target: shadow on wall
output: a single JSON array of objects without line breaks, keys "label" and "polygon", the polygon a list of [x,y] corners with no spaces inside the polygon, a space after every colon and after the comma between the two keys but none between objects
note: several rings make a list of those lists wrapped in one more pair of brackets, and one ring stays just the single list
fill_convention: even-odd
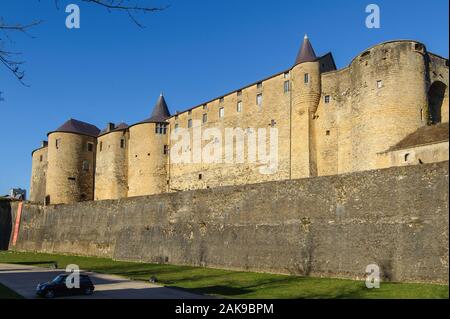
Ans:
[{"label": "shadow on wall", "polygon": [[10,238],[12,230],[12,221],[11,206],[9,201],[0,201],[0,251],[3,250],[8,250]]}]

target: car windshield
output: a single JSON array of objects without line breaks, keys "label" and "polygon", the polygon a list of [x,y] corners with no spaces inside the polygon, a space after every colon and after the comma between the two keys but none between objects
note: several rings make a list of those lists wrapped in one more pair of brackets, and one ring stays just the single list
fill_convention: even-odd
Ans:
[{"label": "car windshield", "polygon": [[52,280],[52,283],[60,283],[64,280],[66,276],[62,275],[60,275],[58,276]]}]

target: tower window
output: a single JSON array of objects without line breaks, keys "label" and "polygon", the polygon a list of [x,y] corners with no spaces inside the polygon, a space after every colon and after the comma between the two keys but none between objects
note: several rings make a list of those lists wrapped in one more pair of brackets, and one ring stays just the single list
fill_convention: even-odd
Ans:
[{"label": "tower window", "polygon": [[55,145],[56,149],[59,149],[60,143],[60,139],[56,139],[55,141]]},{"label": "tower window", "polygon": [[202,174],[198,174],[200,175],[198,176],[199,180],[202,180],[203,176]]},{"label": "tower window", "polygon": [[103,142],[100,142],[99,145],[99,151],[101,152],[103,148]]},{"label": "tower window", "polygon": [[89,171],[89,161],[86,160],[82,162],[82,167],[83,171]]},{"label": "tower window", "polygon": [[126,140],[122,139],[120,141],[120,147],[123,148],[125,147],[125,141]]},{"label": "tower window", "polygon": [[237,104],[237,111],[238,113],[242,112],[242,101],[238,101]]},{"label": "tower window", "polygon": [[307,84],[308,84],[310,80],[309,75],[307,72],[305,75],[304,73],[304,83]]},{"label": "tower window", "polygon": [[164,156],[165,155],[169,154],[169,146],[168,145],[164,145],[163,152]]},{"label": "tower window", "polygon": [[224,116],[224,109],[222,106],[219,110],[219,118],[223,118]]},{"label": "tower window", "polygon": [[87,144],[87,151],[89,152],[93,152],[94,144],[89,142]]},{"label": "tower window", "polygon": [[285,81],[284,84],[284,93],[288,93],[290,90],[290,81],[288,80],[289,81]]},{"label": "tower window", "polygon": [[331,133],[330,130],[327,130],[326,133],[327,136],[330,136]]},{"label": "tower window", "polygon": [[383,87],[383,81],[382,80],[378,80],[377,83],[377,88],[379,89]]},{"label": "tower window", "polygon": [[205,123],[207,122],[208,118],[208,114],[204,113],[206,114],[203,114],[202,118],[202,122]]},{"label": "tower window", "polygon": [[192,128],[192,119],[189,119],[188,122],[188,128]]},{"label": "tower window", "polygon": [[40,162],[44,161],[43,160],[43,156],[41,154],[40,156]]},{"label": "tower window", "polygon": [[330,97],[331,96],[327,95],[324,97],[324,101],[326,104],[330,103]]},{"label": "tower window", "polygon": [[261,94],[257,94],[256,98],[256,102],[257,106],[261,107],[262,105],[263,99],[263,95]]},{"label": "tower window", "polygon": [[165,123],[156,123],[155,128],[155,132],[156,134],[160,134],[165,135],[167,132],[167,124]]}]

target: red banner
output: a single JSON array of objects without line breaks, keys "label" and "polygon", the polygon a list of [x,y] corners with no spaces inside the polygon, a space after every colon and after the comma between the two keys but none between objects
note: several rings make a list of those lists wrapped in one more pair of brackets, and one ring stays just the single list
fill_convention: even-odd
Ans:
[{"label": "red banner", "polygon": [[15,226],[14,230],[13,239],[12,245],[15,247],[18,236],[19,229],[21,217],[22,212],[23,202],[19,202],[18,205],[17,213],[16,218]]}]

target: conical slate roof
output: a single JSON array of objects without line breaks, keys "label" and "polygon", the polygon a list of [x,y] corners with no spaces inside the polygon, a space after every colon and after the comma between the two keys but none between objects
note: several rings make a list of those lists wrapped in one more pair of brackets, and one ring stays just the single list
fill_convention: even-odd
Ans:
[{"label": "conical slate roof", "polygon": [[307,35],[305,35],[301,48],[298,54],[296,59],[295,64],[298,64],[306,62],[311,62],[316,61],[317,57],[311,44]]},{"label": "conical slate roof", "polygon": [[56,130],[52,132],[62,132],[79,134],[86,135],[94,137],[97,137],[100,132],[100,129],[99,129],[95,126],[91,124],[73,119],[70,119],[67,121]]},{"label": "conical slate roof", "polygon": [[164,97],[162,93],[161,93],[159,98],[153,109],[151,116],[151,117],[139,123],[160,123],[164,122],[170,117],[170,113],[166,102]]}]

